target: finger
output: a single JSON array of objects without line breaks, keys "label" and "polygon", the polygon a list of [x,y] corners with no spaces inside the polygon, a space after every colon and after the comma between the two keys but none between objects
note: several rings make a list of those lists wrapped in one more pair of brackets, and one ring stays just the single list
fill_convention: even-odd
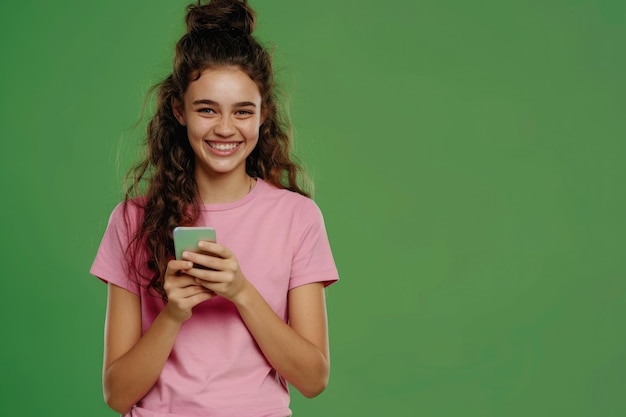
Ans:
[{"label": "finger", "polygon": [[215,293],[208,291],[204,291],[196,294],[192,296],[187,299],[190,303],[192,307],[194,307],[202,302],[209,300],[215,297]]},{"label": "finger", "polygon": [[221,271],[217,272],[213,271],[210,277],[211,281],[207,281],[200,278],[196,278],[196,282],[200,285],[227,299],[231,299],[242,287],[243,280],[236,281],[233,274],[229,272],[223,272]]},{"label": "finger", "polygon": [[222,258],[230,258],[234,255],[230,249],[225,246],[219,244],[215,242],[207,241],[199,241],[198,244],[198,248],[205,252],[215,255]]},{"label": "finger", "polygon": [[196,286],[199,285],[195,282],[195,278],[185,273],[179,275],[166,275],[163,285],[163,288],[169,299],[170,298],[175,297],[178,290],[185,288]]},{"label": "finger", "polygon": [[187,270],[193,267],[193,263],[188,261],[189,260],[170,260],[167,265],[167,269],[166,273],[167,275],[167,272],[175,273]]},{"label": "finger", "polygon": [[211,297],[215,295],[215,292],[203,286],[193,283],[195,284],[186,287],[177,289],[176,292],[176,296],[180,298],[184,298],[189,299],[194,297],[199,294],[207,294],[211,296]]},{"label": "finger", "polygon": [[221,269],[221,262],[223,262],[223,259],[210,254],[201,253],[186,251],[184,251],[182,255],[184,259],[192,262],[194,267],[191,269],[184,272],[191,274],[192,269],[197,269],[204,270],[208,269],[219,270]]},{"label": "finger", "polygon": [[195,280],[197,281],[197,285],[216,295],[222,295],[225,289],[224,286],[225,284],[222,282],[210,281],[206,281],[202,279],[198,278]]},{"label": "finger", "polygon": [[216,283],[221,283],[225,282],[227,278],[225,272],[221,271],[194,268],[189,271],[190,276],[194,281],[194,285],[201,285],[208,289],[207,284]]},{"label": "finger", "polygon": [[[180,290],[177,290],[172,298],[168,298],[168,301],[165,307],[166,311],[175,318],[182,321],[187,320],[191,315],[191,311],[195,306],[204,301],[209,300],[215,296],[216,294],[197,285],[191,291],[187,291],[192,287]],[[189,292],[186,297],[180,297],[181,293],[184,293]]]},{"label": "finger", "polygon": [[196,300],[199,296],[203,299],[208,299],[213,298],[216,294],[215,292],[199,285],[195,285],[183,288],[179,288],[168,293],[168,301],[173,303],[182,309],[189,309],[196,303],[192,300]]}]

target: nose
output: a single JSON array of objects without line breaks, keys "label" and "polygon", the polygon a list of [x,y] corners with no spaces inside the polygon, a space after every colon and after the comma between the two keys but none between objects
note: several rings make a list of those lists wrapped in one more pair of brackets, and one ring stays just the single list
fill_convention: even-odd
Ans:
[{"label": "nose", "polygon": [[227,137],[233,135],[235,132],[234,126],[231,119],[227,116],[221,116],[217,122],[215,129],[215,133],[220,136]]}]

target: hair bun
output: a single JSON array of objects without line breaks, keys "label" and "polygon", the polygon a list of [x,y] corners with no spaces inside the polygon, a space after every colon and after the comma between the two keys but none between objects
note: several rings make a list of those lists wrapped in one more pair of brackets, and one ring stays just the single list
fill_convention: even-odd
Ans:
[{"label": "hair bun", "polygon": [[212,0],[206,4],[202,4],[200,0],[195,4],[189,5],[186,17],[187,33],[199,31],[208,30],[238,30],[248,35],[252,34],[255,27],[255,13],[249,6],[247,0]]}]

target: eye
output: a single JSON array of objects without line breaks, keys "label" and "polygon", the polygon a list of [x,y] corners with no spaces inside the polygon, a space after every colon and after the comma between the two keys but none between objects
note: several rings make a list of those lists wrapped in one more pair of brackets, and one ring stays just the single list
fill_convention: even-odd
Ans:
[{"label": "eye", "polygon": [[217,113],[211,108],[207,108],[209,107],[205,108],[200,108],[199,107],[198,112],[202,113],[213,114]]},{"label": "eye", "polygon": [[236,113],[237,116],[250,116],[254,114],[254,112],[249,110],[238,110]]}]

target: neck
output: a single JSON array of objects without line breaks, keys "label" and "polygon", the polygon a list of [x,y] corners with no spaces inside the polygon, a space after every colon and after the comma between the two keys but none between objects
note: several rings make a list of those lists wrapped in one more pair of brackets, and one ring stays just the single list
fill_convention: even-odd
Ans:
[{"label": "neck", "polygon": [[255,181],[244,172],[236,175],[232,173],[225,175],[206,176],[202,175],[196,175],[196,179],[200,197],[203,203],[208,204],[221,204],[236,201],[246,196],[250,191]]}]

